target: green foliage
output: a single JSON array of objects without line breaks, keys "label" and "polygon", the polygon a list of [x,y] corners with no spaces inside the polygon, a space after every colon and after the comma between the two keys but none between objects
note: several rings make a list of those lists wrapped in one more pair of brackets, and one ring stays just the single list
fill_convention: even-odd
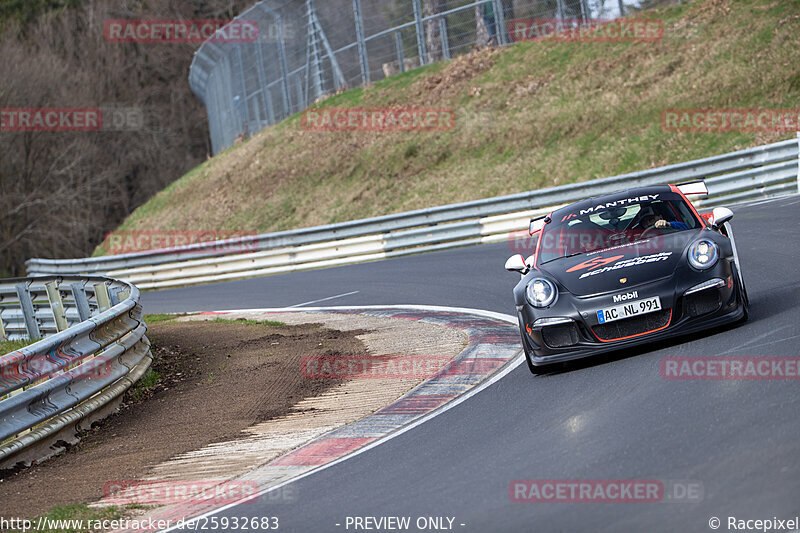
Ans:
[{"label": "green foliage", "polygon": [[9,353],[20,349],[30,344],[35,341],[19,340],[17,341],[0,341],[0,355]]},{"label": "green foliage", "polygon": [[127,393],[132,400],[136,402],[140,401],[148,397],[159,382],[162,377],[160,373],[149,368],[142,377],[129,389]]},{"label": "green foliage", "polygon": [[269,326],[285,326],[286,324],[282,322],[277,321],[263,320],[253,320],[240,318],[238,319],[229,319],[217,318],[213,321],[219,323],[242,324],[252,325]]},{"label": "green foliage", "polygon": [[[92,522],[118,520],[126,517],[131,510],[143,507],[139,505],[98,507],[94,508],[84,504],[76,504],[54,507],[43,516],[46,520],[42,520],[43,529],[37,530],[41,533],[82,533],[88,530],[87,526]],[[54,521],[60,521],[60,524],[66,527],[56,529],[52,527]],[[39,523],[39,517],[30,520],[35,525]],[[85,526],[82,529],[76,526],[81,523]],[[68,521],[72,521],[72,527],[68,527]],[[17,533],[14,529],[10,531]]]},{"label": "green foliage", "polygon": [[153,324],[169,322],[173,321],[177,318],[185,315],[179,314],[146,314],[143,318],[144,322],[148,325],[153,325]]}]

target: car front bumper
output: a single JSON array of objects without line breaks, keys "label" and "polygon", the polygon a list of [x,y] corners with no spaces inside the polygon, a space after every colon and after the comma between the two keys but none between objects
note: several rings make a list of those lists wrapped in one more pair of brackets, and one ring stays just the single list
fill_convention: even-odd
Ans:
[{"label": "car front bumper", "polygon": [[[610,293],[581,297],[561,293],[555,304],[546,310],[535,309],[527,303],[517,308],[522,338],[532,364],[539,366],[587,357],[733,323],[743,318],[745,309],[738,278],[731,261],[723,260],[706,272],[686,271],[652,282]],[[600,325],[597,310],[620,304],[613,302],[613,294],[637,291],[637,299],[659,296],[663,310]],[[722,280],[722,286],[707,288],[689,295],[685,293],[698,285],[716,279]]]}]

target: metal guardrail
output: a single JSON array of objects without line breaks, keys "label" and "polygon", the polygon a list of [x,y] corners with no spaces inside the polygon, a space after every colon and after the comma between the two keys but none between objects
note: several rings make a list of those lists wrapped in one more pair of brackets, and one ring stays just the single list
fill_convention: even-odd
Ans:
[{"label": "metal guardrail", "polygon": [[[278,273],[352,263],[451,247],[503,240],[513,233],[526,229],[531,217],[567,203],[632,187],[679,182],[705,178],[710,194],[695,201],[700,208],[798,192],[799,137],[794,139],[702,159],[617,176],[476,201],[454,204],[335,224],[192,245],[180,248],[94,258],[67,260],[30,259],[26,264],[29,274],[105,273],[115,278],[127,280],[142,288],[161,288],[261,276]],[[225,254],[237,243],[256,252]]]},{"label": "metal guardrail", "polygon": [[0,357],[0,468],[8,468],[16,463],[30,461],[18,459],[19,453],[34,444],[64,439],[63,430],[67,430],[111,404],[146,372],[152,360],[137,289],[133,284],[101,277],[39,277],[0,280],[0,337],[13,340],[42,339]]}]

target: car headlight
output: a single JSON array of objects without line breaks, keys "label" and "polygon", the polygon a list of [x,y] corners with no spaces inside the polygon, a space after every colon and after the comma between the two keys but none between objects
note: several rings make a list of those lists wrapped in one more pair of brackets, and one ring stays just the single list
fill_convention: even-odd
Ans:
[{"label": "car headlight", "polygon": [[719,255],[719,250],[717,244],[712,241],[706,239],[702,239],[693,243],[690,247],[688,253],[688,259],[691,266],[700,270],[704,270],[710,268],[717,262]]},{"label": "car headlight", "polygon": [[526,291],[526,296],[529,303],[535,307],[546,307],[553,303],[557,295],[557,290],[554,284],[546,278],[535,278],[528,283]]}]

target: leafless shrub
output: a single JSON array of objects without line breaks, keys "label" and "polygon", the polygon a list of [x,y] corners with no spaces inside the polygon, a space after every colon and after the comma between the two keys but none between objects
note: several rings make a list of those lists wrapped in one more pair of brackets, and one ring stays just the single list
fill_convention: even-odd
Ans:
[{"label": "leafless shrub", "polygon": [[104,40],[103,22],[111,18],[228,19],[253,3],[249,0],[168,0],[153,2],[100,0],[44,15],[24,29],[8,24],[0,37],[0,53],[4,67],[0,82],[0,108],[25,107],[119,107],[138,110],[143,121],[134,128],[81,132],[0,132],[0,275],[22,275],[25,259],[34,256],[59,258],[89,255],[107,232],[115,228],[130,212],[169,183],[206,158],[208,151],[206,116],[202,104],[191,92],[187,82],[188,69],[196,44],[116,44]]}]

